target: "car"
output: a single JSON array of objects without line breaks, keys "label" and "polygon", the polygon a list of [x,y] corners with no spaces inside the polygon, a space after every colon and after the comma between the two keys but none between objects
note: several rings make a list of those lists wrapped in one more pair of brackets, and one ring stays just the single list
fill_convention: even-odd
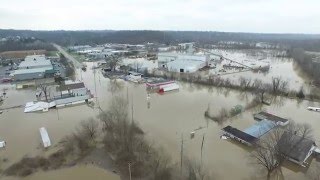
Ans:
[{"label": "car", "polygon": [[8,83],[12,81],[12,79],[10,78],[4,78],[0,81],[3,83]]}]

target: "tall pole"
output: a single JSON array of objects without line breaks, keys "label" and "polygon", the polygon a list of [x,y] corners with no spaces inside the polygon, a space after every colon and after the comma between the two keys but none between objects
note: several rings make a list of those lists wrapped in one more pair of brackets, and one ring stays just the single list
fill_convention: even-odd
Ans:
[{"label": "tall pole", "polygon": [[127,87],[127,103],[129,103],[129,98],[128,89],[128,85]]},{"label": "tall pole", "polygon": [[131,180],[131,163],[129,161],[128,165],[129,171],[129,180]]},{"label": "tall pole", "polygon": [[181,135],[181,154],[180,152],[181,158],[180,166],[181,172],[180,171],[181,175],[182,177],[182,172],[183,158],[183,132]]},{"label": "tall pole", "polygon": [[132,124],[133,122],[133,118],[134,114],[132,113],[134,113],[133,102],[133,93],[132,95],[132,101],[131,105],[132,119]]},{"label": "tall pole", "polygon": [[201,147],[201,164],[202,166],[202,161],[203,157],[202,159],[203,152],[204,138],[205,134],[203,134],[203,137]]},{"label": "tall pole", "polygon": [[94,77],[94,84],[95,92],[96,100],[96,104],[97,104],[99,109],[101,110],[100,104],[99,104],[97,92],[96,81],[96,69],[93,69]]}]

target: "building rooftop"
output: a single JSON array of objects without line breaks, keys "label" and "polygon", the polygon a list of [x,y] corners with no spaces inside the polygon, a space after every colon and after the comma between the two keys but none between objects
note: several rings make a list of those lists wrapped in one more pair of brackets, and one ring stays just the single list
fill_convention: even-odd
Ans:
[{"label": "building rooftop", "polygon": [[253,136],[257,138],[261,138],[260,137],[268,132],[276,126],[276,124],[274,122],[270,121],[263,119],[265,120],[262,120],[256,123],[248,128],[244,130],[244,132]]},{"label": "building rooftop", "polygon": [[83,82],[77,82],[73,83],[67,83],[63,85],[60,86],[60,91],[63,91],[75,89],[85,88],[85,86]]},{"label": "building rooftop", "polygon": [[289,121],[288,119],[282,118],[272,114],[265,112],[260,112],[256,114],[254,114],[254,118],[260,120],[266,119],[267,120],[275,122],[280,122],[285,123]]},{"label": "building rooftop", "polygon": [[16,70],[11,73],[11,76],[21,74],[36,73],[40,73],[50,70],[54,69],[51,67],[42,67],[42,68],[26,69],[22,69]]},{"label": "building rooftop", "polygon": [[32,68],[40,66],[50,66],[52,67],[51,61],[47,59],[46,58],[44,55],[33,55],[29,56],[26,56],[25,60],[20,63],[19,68],[21,69]]},{"label": "building rooftop", "polygon": [[236,128],[234,128],[231,126],[227,126],[221,130],[223,130],[223,131],[233,135],[234,136],[247,142],[253,144],[251,143],[255,143],[258,139],[255,137],[240,130]]},{"label": "building rooftop", "polygon": [[302,137],[288,132],[284,132],[277,144],[278,149],[279,147],[280,152],[284,153],[287,156],[301,163],[303,163],[309,156],[310,155],[309,152],[311,149],[315,144],[316,143],[312,140],[308,139]]},{"label": "building rooftop", "polygon": [[177,59],[179,60],[172,61],[167,63],[168,68],[175,68],[173,67],[177,68],[181,68],[185,69],[186,72],[196,70],[198,70],[199,65],[203,64],[203,62],[202,61],[190,60],[183,60]]}]

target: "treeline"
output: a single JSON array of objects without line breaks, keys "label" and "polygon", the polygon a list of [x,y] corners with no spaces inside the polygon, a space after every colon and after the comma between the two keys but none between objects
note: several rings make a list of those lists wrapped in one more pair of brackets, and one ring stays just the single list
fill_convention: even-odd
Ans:
[{"label": "treeline", "polygon": [[302,99],[314,101],[320,101],[320,95],[310,93],[306,93],[302,86],[299,91],[289,89],[289,82],[285,80],[280,77],[272,77],[271,81],[267,83],[261,82],[263,81],[259,79],[255,79],[240,77],[238,82],[234,82],[227,78],[225,79],[219,76],[211,75],[207,78],[207,77],[203,78],[200,74],[194,73],[186,73],[184,74],[172,72],[168,72],[154,71],[150,73],[146,71],[144,73],[146,77],[161,77],[167,79],[177,80],[185,82],[194,83],[204,85],[217,87],[230,89],[253,93],[259,99],[261,103],[268,103],[265,100],[266,95],[278,96],[282,96],[284,97]]},{"label": "treeline", "polygon": [[52,51],[57,50],[49,43],[38,40],[24,39],[21,40],[10,40],[0,43],[0,52],[11,51],[30,50],[37,50],[41,49],[43,50]]},{"label": "treeline", "polygon": [[289,55],[293,58],[304,72],[312,79],[313,79],[313,84],[317,86],[320,86],[320,59],[313,59],[313,58],[310,54],[306,54],[304,50],[300,48],[295,48],[289,51]]},{"label": "treeline", "polygon": [[250,33],[235,33],[225,32],[203,31],[149,31],[151,30],[121,31],[104,30],[96,31],[41,31],[19,30],[0,30],[0,37],[16,36],[27,37],[35,37],[46,41],[53,42],[63,45],[79,45],[88,44],[90,45],[108,43],[122,43],[139,44],[149,42],[155,43],[172,44],[187,42],[196,42],[200,44],[216,44],[222,41],[233,41],[246,43],[251,42],[265,42],[290,46],[291,47],[303,47],[308,50],[320,51],[320,35],[294,34],[272,34]]}]

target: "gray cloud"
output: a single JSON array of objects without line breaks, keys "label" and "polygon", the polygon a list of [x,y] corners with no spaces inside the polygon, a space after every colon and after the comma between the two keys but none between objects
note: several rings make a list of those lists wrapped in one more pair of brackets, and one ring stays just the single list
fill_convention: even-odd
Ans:
[{"label": "gray cloud", "polygon": [[52,0],[48,1],[32,0],[1,0],[0,13],[0,28],[27,29],[54,30],[62,29],[69,30],[94,29],[130,29],[173,30],[189,30],[245,32],[264,32],[287,33],[320,33],[320,12],[318,8],[320,4],[318,0],[241,0],[132,0],[67,0]]}]

